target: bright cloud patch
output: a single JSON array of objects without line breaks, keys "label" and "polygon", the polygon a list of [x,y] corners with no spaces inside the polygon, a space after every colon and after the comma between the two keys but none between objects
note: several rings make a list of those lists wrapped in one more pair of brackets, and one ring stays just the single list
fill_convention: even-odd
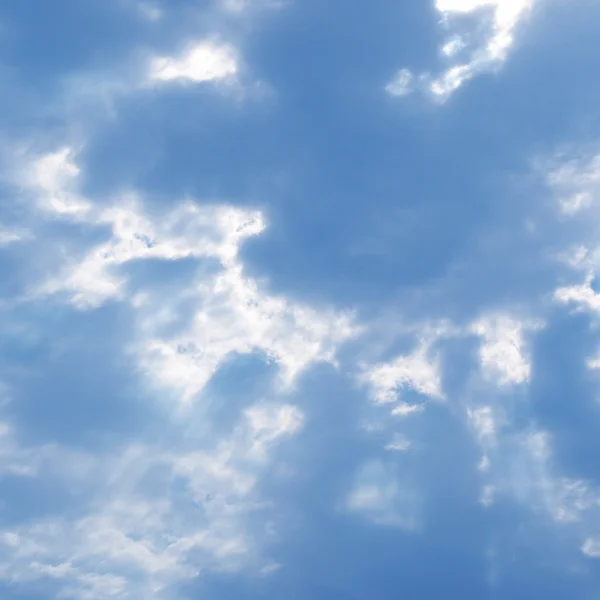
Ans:
[{"label": "bright cloud patch", "polygon": [[238,59],[235,51],[230,45],[221,45],[210,42],[203,42],[190,48],[178,57],[158,57],[153,60],[150,75],[151,79],[159,82],[180,81],[187,81],[198,83],[223,80],[235,76],[238,70]]},{"label": "bright cloud patch", "polygon": [[416,324],[407,330],[416,337],[416,345],[412,351],[387,361],[363,366],[363,371],[360,377],[361,382],[368,385],[371,390],[373,400],[378,404],[397,403],[392,411],[392,415],[405,416],[422,411],[423,405],[402,401],[402,390],[413,391],[435,400],[443,400],[445,396],[442,387],[439,359],[440,355],[435,344],[442,339],[449,338],[458,334],[461,330],[448,322],[443,322],[435,325],[427,324]]},{"label": "bright cloud patch", "polygon": [[[441,74],[434,76],[428,73],[421,74],[418,78],[419,88],[440,101],[444,101],[465,83],[477,75],[497,69],[507,58],[514,43],[516,28],[532,7],[534,0],[436,0],[435,7],[440,14],[442,26],[449,34],[442,46],[440,52],[450,64]],[[407,69],[402,69],[387,86],[386,90],[393,96],[403,96],[407,94],[413,77]]]},{"label": "bright cloud patch", "polygon": [[527,347],[523,334],[524,330],[539,328],[539,325],[524,324],[505,316],[500,316],[481,320],[475,323],[472,327],[473,332],[482,337],[480,352],[481,365],[484,375],[496,381],[499,385],[518,384],[528,381],[531,369],[527,355]]},{"label": "bright cloud patch", "polygon": [[[372,387],[374,400],[379,403],[391,403],[395,401],[403,388],[412,389],[426,396],[439,399],[444,398],[440,386],[440,378],[435,359],[429,359],[428,348],[418,348],[413,354],[399,357],[392,362],[374,366],[364,375],[364,379]],[[394,409],[395,414],[409,414],[418,410],[407,404],[401,404]]]},{"label": "bright cloud patch", "polygon": [[76,188],[79,169],[73,161],[73,153],[71,149],[66,147],[42,156],[20,168],[17,175],[17,180],[27,189],[31,190],[37,197],[39,208],[52,213],[76,216],[84,214],[89,210],[90,206],[88,202],[77,194]]}]

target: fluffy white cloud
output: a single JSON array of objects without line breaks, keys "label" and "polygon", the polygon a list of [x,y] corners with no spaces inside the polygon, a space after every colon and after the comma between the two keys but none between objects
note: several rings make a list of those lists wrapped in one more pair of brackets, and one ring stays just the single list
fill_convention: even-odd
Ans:
[{"label": "fluffy white cloud", "polygon": [[35,194],[38,208],[57,215],[69,215],[73,217],[84,216],[90,209],[90,204],[76,192],[77,183],[80,172],[74,161],[74,154],[72,149],[67,146],[56,151],[37,157],[30,161],[27,157],[17,157],[22,161],[20,166],[16,169],[16,183],[20,184],[26,191]]},{"label": "fluffy white cloud", "polygon": [[484,376],[500,385],[520,384],[528,381],[531,373],[531,367],[524,332],[537,329],[542,325],[532,322],[522,322],[505,315],[487,316],[475,322],[471,328],[472,332],[481,337],[480,357],[481,365]]},{"label": "fluffy white cloud", "polygon": [[[426,72],[418,77],[419,87],[440,101],[444,101],[466,82],[481,73],[496,69],[506,60],[514,43],[516,28],[532,7],[534,0],[436,0],[435,7],[441,17],[442,26],[450,33],[440,48],[441,55],[453,63],[443,72],[435,78]],[[404,96],[412,79],[401,75],[411,73],[404,68],[385,88],[392,95]],[[481,36],[482,29],[487,31]]]},{"label": "fluffy white cloud", "polygon": [[236,51],[232,46],[225,44],[219,44],[209,41],[204,41],[188,49],[178,57],[157,57],[153,59],[151,67],[150,78],[158,82],[166,82],[176,80],[189,81],[197,83],[223,80],[233,78],[238,71],[238,60]]},{"label": "fluffy white cloud", "polygon": [[555,298],[558,302],[566,304],[575,304],[578,308],[590,310],[594,312],[600,312],[600,295],[593,289],[592,284],[594,276],[589,274],[585,279],[583,283],[559,288],[555,291]]},{"label": "fluffy white cloud", "polygon": [[[361,377],[362,381],[370,386],[374,401],[378,403],[394,403],[403,389],[412,389],[433,399],[443,399],[444,395],[442,391],[438,360],[436,356],[432,354],[429,344],[425,343],[418,346],[412,354],[402,355],[392,361],[376,365],[365,370]],[[393,409],[395,415],[407,415],[422,409],[417,405],[412,406],[402,402],[398,407]]]},{"label": "fluffy white cloud", "polygon": [[200,391],[226,357],[234,353],[248,353],[260,349],[268,359],[280,365],[284,385],[289,386],[300,372],[313,362],[320,361],[335,363],[335,348],[355,333],[350,319],[343,315],[321,314],[309,308],[288,303],[285,299],[262,294],[254,282],[243,277],[241,267],[237,266],[200,285],[197,291],[197,311],[189,328],[182,335],[166,338],[157,334],[154,315],[150,305],[144,308],[141,320],[144,337],[139,349],[145,369],[159,381],[180,388],[185,399]]}]

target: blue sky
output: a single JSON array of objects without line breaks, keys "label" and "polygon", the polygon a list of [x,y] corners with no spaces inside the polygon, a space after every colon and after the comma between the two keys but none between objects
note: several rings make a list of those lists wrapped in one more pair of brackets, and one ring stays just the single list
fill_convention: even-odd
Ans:
[{"label": "blue sky", "polygon": [[600,245],[600,158],[599,5],[591,0],[353,0],[105,0],[101,2],[5,0],[0,8],[0,597],[10,600],[227,600],[387,600],[407,598],[595,600],[600,592]]}]

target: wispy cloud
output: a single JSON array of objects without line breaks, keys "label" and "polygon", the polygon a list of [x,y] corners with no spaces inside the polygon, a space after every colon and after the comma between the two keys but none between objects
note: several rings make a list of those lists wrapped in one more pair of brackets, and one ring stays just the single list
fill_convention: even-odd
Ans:
[{"label": "wispy cloud", "polygon": [[435,7],[441,18],[440,24],[448,34],[440,49],[440,54],[450,64],[441,74],[435,75],[426,72],[415,76],[406,68],[401,69],[386,87],[387,92],[394,96],[404,96],[415,88],[425,92],[437,101],[443,102],[464,84],[478,75],[496,70],[506,61],[514,44],[517,27],[526,16],[534,4],[534,0],[436,0]]},{"label": "wispy cloud", "polygon": [[[61,597],[97,600],[108,597],[128,598],[133,597],[158,598],[171,585],[198,575],[200,569],[237,570],[249,565],[263,568],[259,556],[260,540],[253,538],[249,522],[259,517],[265,505],[257,493],[256,486],[263,468],[272,461],[274,448],[301,428],[303,416],[297,407],[273,403],[250,406],[231,433],[202,452],[171,443],[169,448],[132,445],[118,455],[90,456],[84,469],[54,470],[71,488],[80,472],[92,497],[89,507],[75,518],[47,517],[3,529],[0,533],[0,580],[19,584],[51,579],[58,585]],[[76,467],[75,455],[64,449],[46,462],[54,468],[66,464]],[[158,493],[148,494],[146,486],[151,480]]]},{"label": "wispy cloud", "polygon": [[417,528],[420,505],[418,495],[409,482],[400,480],[393,466],[379,461],[364,464],[357,472],[353,486],[346,499],[346,509],[357,514],[380,526],[390,526],[410,530]]}]

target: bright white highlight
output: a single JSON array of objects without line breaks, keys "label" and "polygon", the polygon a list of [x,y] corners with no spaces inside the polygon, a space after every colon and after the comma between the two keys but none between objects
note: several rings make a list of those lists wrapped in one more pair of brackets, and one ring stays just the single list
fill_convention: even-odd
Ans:
[{"label": "bright white highlight", "polygon": [[482,338],[480,353],[481,366],[484,376],[502,386],[513,384],[522,384],[529,380],[531,373],[531,367],[528,355],[528,351],[524,336],[524,330],[540,328],[540,324],[523,323],[505,315],[485,317],[472,325],[473,332]]},{"label": "bright white highlight", "polygon": [[197,83],[222,80],[233,77],[238,71],[237,55],[233,47],[226,45],[218,45],[211,42],[203,42],[191,48],[181,56],[176,58],[170,57],[160,57],[153,59],[150,76],[154,81],[165,82],[177,80],[189,81]]},{"label": "bright white highlight", "polygon": [[[391,362],[377,365],[367,370],[363,375],[362,380],[371,386],[374,401],[378,403],[394,403],[403,389],[411,389],[431,398],[440,400],[444,398],[441,388],[441,381],[438,362],[435,356],[431,358],[428,345],[422,344],[412,354],[400,356]],[[414,408],[406,404],[400,404],[395,410],[394,414],[406,415],[417,411],[421,408]]]}]

